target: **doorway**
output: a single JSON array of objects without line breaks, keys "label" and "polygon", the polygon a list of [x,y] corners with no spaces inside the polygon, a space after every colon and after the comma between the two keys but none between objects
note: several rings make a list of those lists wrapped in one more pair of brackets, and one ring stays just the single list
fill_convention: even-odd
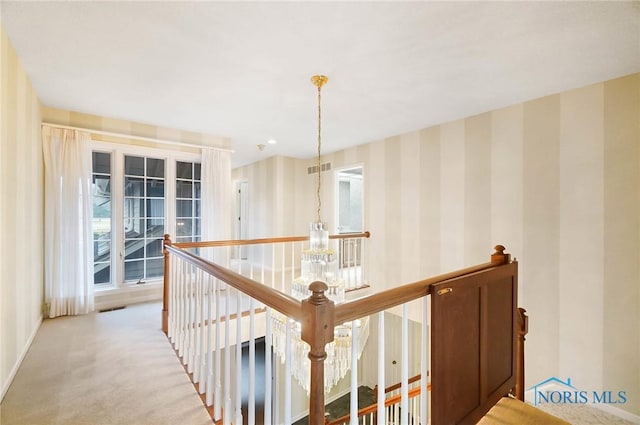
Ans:
[{"label": "doorway", "polygon": [[[363,233],[364,229],[363,222],[364,213],[363,209],[364,203],[364,180],[363,165],[336,170],[336,179],[337,185],[336,189],[337,221],[337,234]],[[362,250],[361,239],[341,239],[339,245],[339,263],[341,269],[345,269],[357,267],[361,266],[362,256]]]},{"label": "doorway", "polygon": [[[235,239],[247,239],[248,229],[248,181],[236,181],[236,196]],[[234,256],[236,259],[245,260],[247,259],[247,246],[238,246],[235,251]]]},{"label": "doorway", "polygon": [[363,232],[363,165],[344,169],[336,170],[336,174],[337,188],[336,192],[337,196],[337,230],[338,234],[357,233]]}]

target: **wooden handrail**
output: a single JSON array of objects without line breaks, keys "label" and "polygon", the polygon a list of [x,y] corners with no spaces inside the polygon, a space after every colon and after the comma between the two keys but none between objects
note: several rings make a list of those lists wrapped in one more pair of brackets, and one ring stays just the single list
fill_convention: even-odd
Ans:
[{"label": "wooden handrail", "polygon": [[[239,240],[204,241],[194,242],[181,242],[179,243],[173,242],[172,245],[182,248],[193,248],[216,247],[250,245],[276,243],[294,242],[305,241],[309,239],[309,236],[294,236],[290,237],[266,238]],[[370,238],[370,232],[366,231],[362,233],[355,233],[331,235],[330,234],[329,239],[341,239],[364,238]]]},{"label": "wooden handrail", "polygon": [[[358,410],[358,418],[365,415],[376,412],[377,411],[378,403],[376,402],[368,406]],[[326,423],[325,425],[337,425],[351,421],[350,420],[350,413],[332,421]],[[401,401],[401,395],[398,395],[385,399],[384,407],[388,407]],[[419,396],[421,392],[421,387],[415,387],[417,388],[410,389],[408,393],[408,398],[413,398]],[[428,384],[428,390],[431,391],[431,384]]]},{"label": "wooden handrail", "polygon": [[165,249],[172,254],[182,258],[206,272],[255,299],[268,306],[273,308],[291,318],[297,320],[302,320],[302,303],[297,299],[232,271],[202,258],[190,252],[174,246],[165,244]]},{"label": "wooden handrail", "polygon": [[336,325],[340,324],[377,313],[425,296],[430,294],[432,285],[463,276],[492,268],[497,266],[491,262],[448,273],[390,289],[342,303],[336,305]]},{"label": "wooden handrail", "polygon": [[[371,315],[431,294],[433,285],[495,268],[509,263],[510,256],[504,253],[504,247],[500,245],[496,246],[490,262],[429,278],[336,305],[325,296],[327,285],[321,282],[313,282],[310,287],[312,294],[309,298],[302,301],[225,268],[183,249],[200,247],[245,245],[297,241],[304,241],[309,237],[274,238],[233,241],[197,242],[173,244],[168,235],[165,235],[164,245],[165,265],[165,281],[163,311],[163,330],[166,334],[166,327],[169,267],[168,263],[169,253],[178,256],[207,273],[221,280],[230,286],[302,324],[302,339],[310,344],[309,358],[311,362],[311,394],[309,416],[309,423],[315,425],[322,425],[324,421],[324,392],[322,386],[324,375],[325,344],[333,340],[334,327],[343,323]],[[335,235],[331,239],[370,237],[369,231],[361,234]],[[377,410],[377,402],[359,411],[358,417]],[[385,407],[398,403],[402,396],[398,395],[385,400]],[[408,391],[410,399],[419,395],[422,385]],[[348,421],[350,415],[346,415],[327,425],[334,425]],[[426,388],[430,390],[431,384]]]},{"label": "wooden handrail", "polygon": [[[384,391],[385,394],[390,392],[396,390],[400,389],[402,386],[402,382],[400,382],[393,385],[386,387]],[[411,384],[421,379],[421,375],[419,374],[417,375],[412,377],[408,379],[408,384]],[[377,385],[375,389],[374,387],[374,393],[377,397]]]},{"label": "wooden handrail", "polygon": [[336,315],[335,324],[338,325],[377,313],[403,304],[430,294],[432,285],[478,272],[483,271],[509,263],[510,259],[510,254],[504,253],[505,247],[501,245],[497,245],[493,248],[496,250],[491,256],[490,262],[447,273],[437,276],[412,283],[400,286],[336,305],[335,312]]}]

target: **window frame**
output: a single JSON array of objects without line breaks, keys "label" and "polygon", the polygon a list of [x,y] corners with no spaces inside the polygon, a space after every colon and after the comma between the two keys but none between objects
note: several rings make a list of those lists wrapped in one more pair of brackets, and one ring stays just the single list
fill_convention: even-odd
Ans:
[{"label": "window frame", "polygon": [[[176,161],[202,163],[202,157],[200,152],[187,152],[175,149],[135,145],[97,140],[93,139],[91,145],[91,152],[111,153],[111,274],[110,283],[93,284],[95,292],[127,290],[139,286],[136,281],[125,281],[124,270],[124,163],[125,154],[149,158],[161,159],[165,160],[165,197],[164,201],[165,217],[165,232],[170,234],[173,239],[176,232]],[[145,286],[162,284],[164,280],[160,277],[144,280]]]}]

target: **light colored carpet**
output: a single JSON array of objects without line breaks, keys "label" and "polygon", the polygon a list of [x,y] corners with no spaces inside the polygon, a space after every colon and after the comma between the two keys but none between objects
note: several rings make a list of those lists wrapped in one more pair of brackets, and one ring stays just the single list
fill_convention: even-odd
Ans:
[{"label": "light colored carpet", "polygon": [[556,405],[552,404],[544,404],[538,406],[538,408],[565,420],[574,425],[635,425],[639,422],[631,422],[592,406],[588,405],[583,405],[561,404]]},{"label": "light colored carpet", "polygon": [[72,317],[63,317],[44,321],[0,407],[0,425],[7,425],[86,425],[145,424],[154,425],[171,424],[210,425],[212,421],[164,334],[160,331],[161,303],[152,303],[130,306],[122,310]]}]

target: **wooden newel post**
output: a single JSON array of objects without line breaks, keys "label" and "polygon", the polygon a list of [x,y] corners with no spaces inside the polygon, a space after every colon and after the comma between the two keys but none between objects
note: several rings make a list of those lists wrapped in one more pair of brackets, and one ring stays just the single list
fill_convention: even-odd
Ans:
[{"label": "wooden newel post", "polygon": [[310,360],[310,388],[309,425],[323,425],[325,421],[324,390],[324,361],[327,356],[325,349],[326,344],[334,340],[335,314],[335,306],[333,301],[326,297],[325,292],[329,287],[324,283],[317,281],[310,284],[309,289],[313,292],[310,297],[302,301],[302,310],[303,318],[301,322],[301,338],[311,346],[308,356]]},{"label": "wooden newel post", "polygon": [[165,248],[172,245],[169,234],[165,234],[163,244],[164,266],[163,289],[163,298],[162,321],[162,331],[166,334],[168,334],[168,313],[169,291],[169,251]]},{"label": "wooden newel post", "polygon": [[524,401],[525,385],[525,374],[524,369],[525,365],[524,360],[524,348],[525,337],[528,332],[528,317],[524,308],[518,308],[517,313],[517,348],[516,371],[517,376],[516,385],[516,396],[519,400]]},{"label": "wooden newel post", "polygon": [[504,252],[506,248],[501,245],[497,245],[494,247],[495,251],[491,256],[491,263],[495,265],[508,264],[511,260],[511,255]]}]

